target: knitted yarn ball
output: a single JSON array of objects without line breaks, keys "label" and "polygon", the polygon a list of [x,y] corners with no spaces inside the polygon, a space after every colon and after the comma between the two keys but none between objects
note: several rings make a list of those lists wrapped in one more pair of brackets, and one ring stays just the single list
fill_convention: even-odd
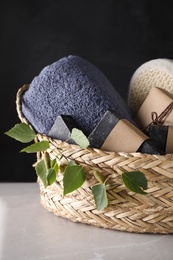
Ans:
[{"label": "knitted yarn ball", "polygon": [[76,56],[68,56],[52,64],[45,67],[38,76],[34,78],[30,85],[30,87],[25,93],[22,98],[22,112],[37,132],[41,133],[48,134],[58,115],[71,115],[80,128],[86,135],[90,134],[106,111],[107,109],[115,110],[118,115],[131,120],[131,114],[127,105],[109,81],[100,70],[86,60]]},{"label": "knitted yarn ball", "polygon": [[129,107],[135,112],[137,112],[147,96],[149,92],[152,87],[158,87],[166,90],[170,93],[173,94],[173,60],[165,59],[155,59],[150,61],[149,61],[140,66],[134,73],[130,81],[129,87],[128,102]]}]

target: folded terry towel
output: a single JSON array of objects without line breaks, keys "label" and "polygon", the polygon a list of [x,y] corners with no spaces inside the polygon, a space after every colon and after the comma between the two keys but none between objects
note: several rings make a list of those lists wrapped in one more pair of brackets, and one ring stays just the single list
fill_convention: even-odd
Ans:
[{"label": "folded terry towel", "polygon": [[117,92],[109,81],[100,70],[86,60],[76,56],[68,56],[44,68],[37,77],[34,78],[30,85],[30,89],[24,93],[22,100],[22,110],[25,116],[36,130],[37,132],[48,134],[58,115],[67,115],[72,116],[83,132],[88,136],[108,109],[114,110],[117,114],[131,121],[131,114],[127,105]]}]

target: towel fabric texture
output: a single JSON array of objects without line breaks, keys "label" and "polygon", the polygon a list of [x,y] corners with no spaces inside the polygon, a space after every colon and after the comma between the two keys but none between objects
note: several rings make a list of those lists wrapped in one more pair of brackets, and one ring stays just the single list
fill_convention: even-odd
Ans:
[{"label": "towel fabric texture", "polygon": [[173,60],[161,58],[160,59],[156,59],[146,62],[139,67],[134,73],[130,81],[129,87],[128,102],[130,108],[135,112],[137,112],[153,87],[156,87],[161,88],[166,90],[170,93],[173,94]]},{"label": "towel fabric texture", "polygon": [[45,67],[38,76],[34,78],[30,85],[30,88],[25,93],[22,98],[22,112],[37,132],[41,133],[48,134],[58,115],[68,115],[72,117],[79,126],[82,131],[88,136],[96,126],[104,114],[108,109],[113,110],[122,117],[132,121],[131,117],[131,113],[126,103],[117,92],[110,82],[99,69],[89,62],[84,59],[77,56],[72,56],[72,55],[61,59],[54,63]]}]

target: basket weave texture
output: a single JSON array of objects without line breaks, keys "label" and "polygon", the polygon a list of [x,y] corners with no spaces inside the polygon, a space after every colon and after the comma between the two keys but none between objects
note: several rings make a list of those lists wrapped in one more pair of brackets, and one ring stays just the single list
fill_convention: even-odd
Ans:
[{"label": "basket weave texture", "polygon": [[[63,197],[63,173],[58,174],[56,182],[45,188],[39,178],[38,182],[40,186],[41,204],[48,210],[57,215],[75,222],[79,222],[93,225],[99,227],[131,232],[144,233],[160,233],[164,234],[173,233],[173,154],[168,154],[163,156],[138,153],[126,153],[122,152],[118,153],[110,152],[92,148],[83,149],[76,145],[69,144],[60,140],[51,139],[45,135],[37,133],[37,141],[48,140],[50,144],[49,154],[52,159],[58,157],[60,149],[64,156],[61,162],[66,165],[69,160],[74,160],[85,167],[86,173],[86,180],[82,186],[77,190]],[[107,191],[109,203],[108,207],[102,211],[95,210],[96,208],[91,188],[97,182],[93,175],[92,168],[97,170],[105,176],[110,176],[107,187]],[[147,195],[142,195],[131,192],[123,185],[121,178],[121,173],[129,171],[140,171],[144,173],[148,181]],[[21,97],[25,91],[29,88],[29,85],[25,85],[17,91],[16,103],[18,115],[21,121],[29,124],[23,115],[21,109]],[[38,153],[38,160],[42,159],[43,154]]]}]

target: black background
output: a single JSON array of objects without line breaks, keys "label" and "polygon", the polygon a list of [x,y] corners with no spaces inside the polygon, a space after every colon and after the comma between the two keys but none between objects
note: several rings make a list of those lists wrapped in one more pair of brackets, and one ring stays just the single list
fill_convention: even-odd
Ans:
[{"label": "black background", "polygon": [[0,26],[1,30],[0,51],[0,113],[1,117],[0,128],[1,160],[0,181],[36,181],[36,175],[32,165],[36,160],[35,155],[18,153],[25,146],[5,135],[4,132],[8,130],[15,124],[19,122],[15,106],[15,96],[17,91],[23,84],[31,82],[34,77],[47,65],[63,57],[71,54],[81,56],[96,65],[109,79],[121,95],[127,100],[128,87],[131,76],[140,65],[149,60],[157,58],[166,58],[173,59],[173,12],[172,1],[124,0],[91,0],[85,1],[81,0],[57,1],[46,0],[34,1],[1,1],[0,8]]}]

